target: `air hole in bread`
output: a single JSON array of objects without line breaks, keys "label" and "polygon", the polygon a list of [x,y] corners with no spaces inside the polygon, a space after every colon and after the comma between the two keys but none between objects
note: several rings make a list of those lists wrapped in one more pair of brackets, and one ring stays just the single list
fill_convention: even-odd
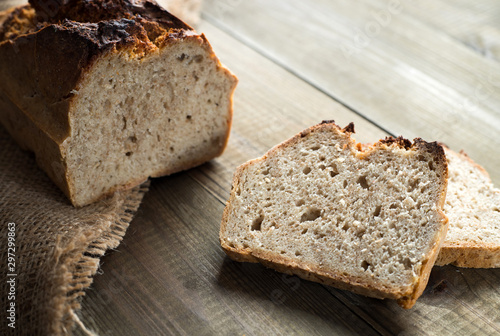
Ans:
[{"label": "air hole in bread", "polygon": [[369,263],[365,260],[363,260],[361,264],[361,267],[365,270],[363,271],[367,271],[370,266],[371,266],[370,263]]},{"label": "air hole in bread", "polygon": [[313,207],[309,208],[303,213],[301,217],[300,222],[313,221],[320,217],[321,215],[321,210]]},{"label": "air hole in bread", "polygon": [[356,232],[356,236],[359,238],[362,238],[363,234],[364,235],[366,231],[365,229],[360,229]]},{"label": "air hole in bread", "polygon": [[314,231],[314,236],[315,234],[316,239],[321,239],[327,236],[326,235],[326,234],[316,231]]},{"label": "air hole in bread", "polygon": [[319,165],[319,168],[322,170],[326,169],[326,166],[324,164],[320,164],[322,165]]},{"label": "air hole in bread", "polygon": [[110,112],[112,108],[112,104],[110,100],[108,99],[107,98],[104,104],[104,110],[108,112]]},{"label": "air hole in bread", "polygon": [[307,166],[303,169],[303,173],[306,175],[310,173],[311,172],[311,168]]},{"label": "air hole in bread", "polygon": [[263,214],[260,214],[258,217],[253,220],[251,228],[252,231],[259,231],[261,230],[262,222],[263,222],[265,217],[264,216]]},{"label": "air hole in bread", "polygon": [[311,148],[312,151],[316,151],[320,149],[322,147],[319,145],[315,145],[312,147]]},{"label": "air hole in bread", "polygon": [[296,201],[296,206],[301,206],[305,204],[305,200],[301,199],[300,199]]},{"label": "air hole in bread", "polygon": [[203,55],[199,54],[197,56],[196,54],[193,58],[193,60],[197,63],[201,63],[203,60]]},{"label": "air hole in bread", "polygon": [[429,161],[428,164],[430,170],[434,170],[434,165],[432,161]]},{"label": "air hole in bread", "polygon": [[134,153],[132,152],[128,151],[130,152],[126,152],[125,155],[129,157],[130,156]]},{"label": "air hole in bread", "polygon": [[323,161],[327,158],[323,155],[320,155],[319,158],[320,161]]},{"label": "air hole in bread", "polygon": [[343,183],[343,188],[346,188],[348,184],[347,180],[344,180]]},{"label": "air hole in bread", "polygon": [[303,235],[307,233],[308,231],[308,229],[306,228],[302,230],[301,234]]},{"label": "air hole in bread", "polygon": [[[330,172],[330,176],[333,177],[334,177],[339,174],[337,166],[333,163],[329,166],[331,168]],[[344,188],[346,187],[345,185]]]},{"label": "air hole in bread", "polygon": [[137,141],[137,137],[135,135],[133,136],[128,137],[127,141],[134,143],[138,142]]},{"label": "air hole in bread", "polygon": [[375,208],[373,215],[375,217],[381,216],[380,215],[381,211],[382,207],[383,206],[379,205]]},{"label": "air hole in bread", "polygon": [[406,269],[410,269],[412,268],[412,264],[409,258],[404,258],[401,263],[405,268]]},{"label": "air hole in bread", "polygon": [[343,227],[342,225],[342,230],[347,231],[348,231],[350,227],[348,223],[344,223]]},{"label": "air hole in bread", "polygon": [[396,203],[392,203],[389,207],[389,209],[396,209],[397,208],[397,204]]},{"label": "air hole in bread", "polygon": [[419,183],[419,179],[415,179],[411,181],[410,182],[410,183],[407,190],[408,192],[412,192],[417,186]]},{"label": "air hole in bread", "polygon": [[268,175],[269,173],[269,169],[266,169],[262,171],[261,174],[264,175]]},{"label": "air hole in bread", "polygon": [[357,183],[361,185],[360,186],[364,189],[368,189],[369,187],[366,177],[367,176],[361,176],[357,179]]},{"label": "air hole in bread", "polygon": [[301,252],[297,251],[295,252],[295,256],[301,256]]}]

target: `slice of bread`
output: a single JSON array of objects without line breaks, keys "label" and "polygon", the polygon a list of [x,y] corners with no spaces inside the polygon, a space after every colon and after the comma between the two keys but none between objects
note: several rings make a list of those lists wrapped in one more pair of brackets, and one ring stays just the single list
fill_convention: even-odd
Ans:
[{"label": "slice of bread", "polygon": [[228,140],[232,118],[232,96],[237,80],[219,61],[206,38],[150,0],[91,1],[81,0],[56,1],[48,5],[46,1],[30,0],[31,4],[9,11],[0,28],[0,121],[21,146],[34,152],[39,165],[69,198],[75,206],[84,206],[118,190],[132,187],[152,177],[167,175],[199,165],[221,154]]},{"label": "slice of bread", "polygon": [[500,190],[495,188],[487,172],[472,160],[463,152],[457,153],[444,146],[449,168],[449,177],[448,188],[444,210],[449,219],[449,230],[435,265],[452,264],[461,267],[486,268],[500,267]]},{"label": "slice of bread", "polygon": [[397,299],[402,308],[411,308],[423,291],[447,230],[447,219],[442,210],[446,195],[447,167],[444,151],[440,145],[417,139],[413,142],[400,138],[388,138],[364,149],[352,139],[353,125],[342,129],[329,120],[304,131],[272,149],[262,157],[243,164],[235,172],[232,190],[224,212],[220,232],[221,246],[231,258],[238,261],[259,262],[277,270],[372,297]]}]

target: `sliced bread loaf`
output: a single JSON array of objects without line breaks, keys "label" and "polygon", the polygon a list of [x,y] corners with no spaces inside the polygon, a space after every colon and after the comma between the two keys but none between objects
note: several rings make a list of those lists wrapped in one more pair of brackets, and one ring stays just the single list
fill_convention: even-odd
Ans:
[{"label": "sliced bread loaf", "polygon": [[10,11],[0,28],[0,121],[21,146],[34,152],[39,165],[66,194],[75,206],[83,206],[117,190],[134,186],[151,177],[167,175],[201,164],[221,154],[227,142],[232,118],[232,96],[237,80],[218,60],[206,38],[150,0],[80,0],[54,1],[30,0],[30,4]]},{"label": "sliced bread loaf", "polygon": [[403,308],[411,308],[426,286],[429,274],[447,230],[447,220],[442,210],[445,198],[447,181],[447,164],[441,145],[417,139],[413,142],[400,138],[388,138],[364,149],[352,139],[353,125],[341,129],[332,122],[324,122],[306,130],[272,149],[262,157],[248,162],[237,168],[228,202],[224,212],[220,232],[221,246],[231,258],[238,261],[259,262],[277,270],[372,297],[397,299]]},{"label": "sliced bread loaf", "polygon": [[488,268],[500,267],[500,190],[495,188],[487,172],[472,160],[463,152],[457,153],[444,146],[448,163],[449,171],[448,188],[444,210],[449,219],[449,229],[435,265],[452,264],[461,267]]}]

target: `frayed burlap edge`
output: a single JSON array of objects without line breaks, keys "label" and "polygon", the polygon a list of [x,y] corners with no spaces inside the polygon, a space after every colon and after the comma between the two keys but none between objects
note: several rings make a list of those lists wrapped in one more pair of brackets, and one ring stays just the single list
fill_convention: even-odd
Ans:
[{"label": "frayed burlap edge", "polygon": [[[149,187],[149,181],[131,190],[116,193],[111,202],[117,202],[116,209],[116,214],[102,216],[98,215],[93,219],[96,227],[104,227],[104,229],[95,231],[89,230],[80,232],[70,243],[60,244],[62,236],[58,236],[56,246],[53,257],[54,271],[57,276],[52,279],[59,284],[54,286],[54,292],[49,296],[53,299],[46,305],[52,308],[53,315],[50,330],[51,334],[71,334],[74,327],[80,328],[86,334],[93,335],[75,313],[81,308],[80,300],[85,294],[85,290],[92,284],[93,276],[97,273],[100,259],[107,250],[117,248],[123,238],[132,219]],[[122,198],[121,202],[116,200]]]}]

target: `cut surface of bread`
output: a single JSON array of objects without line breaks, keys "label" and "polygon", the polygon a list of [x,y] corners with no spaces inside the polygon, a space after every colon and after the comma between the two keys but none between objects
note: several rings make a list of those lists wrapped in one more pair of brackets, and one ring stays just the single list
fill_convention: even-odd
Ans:
[{"label": "cut surface of bread", "polygon": [[449,219],[449,229],[435,265],[451,264],[461,267],[486,268],[500,267],[500,190],[495,188],[487,172],[464,153],[458,153],[444,146],[448,162],[449,174],[448,189],[444,209]]},{"label": "cut surface of bread", "polygon": [[417,139],[413,142],[400,138],[388,138],[364,149],[351,138],[352,124],[342,130],[332,122],[324,122],[306,130],[272,149],[262,157],[248,162],[237,168],[230,196],[225,209],[220,231],[220,243],[230,257],[237,261],[260,262],[279,271],[295,274],[304,278],[373,297],[397,299],[403,308],[411,308],[423,290],[447,229],[447,220],[442,210],[446,193],[447,167],[443,150],[440,145]]},{"label": "cut surface of bread", "polygon": [[75,206],[84,206],[118,190],[135,186],[148,178],[167,175],[196,166],[221,154],[228,140],[232,117],[232,96],[237,80],[218,60],[204,35],[198,34],[187,25],[149,0],[119,0],[113,1],[68,0],[48,13],[43,1],[31,0],[30,4],[11,11],[0,30],[0,121],[21,146],[34,152],[40,166],[66,194]]}]

